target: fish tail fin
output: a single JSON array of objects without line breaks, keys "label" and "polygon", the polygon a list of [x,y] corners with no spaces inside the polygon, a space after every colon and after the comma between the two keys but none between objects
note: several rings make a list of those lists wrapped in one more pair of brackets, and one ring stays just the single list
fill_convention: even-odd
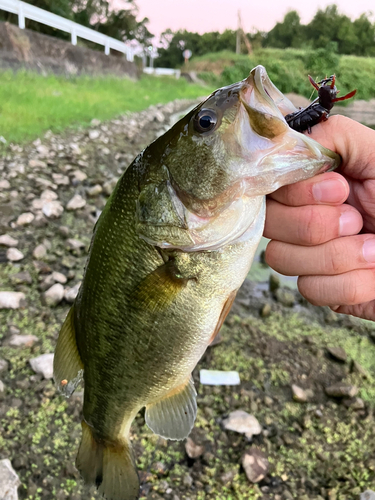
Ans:
[{"label": "fish tail fin", "polygon": [[86,483],[96,485],[100,494],[101,494],[108,500],[135,500],[139,498],[139,493],[140,485],[130,441],[126,438],[110,443],[100,440],[96,440],[90,427],[82,420],[82,438],[76,461],[76,465]]}]

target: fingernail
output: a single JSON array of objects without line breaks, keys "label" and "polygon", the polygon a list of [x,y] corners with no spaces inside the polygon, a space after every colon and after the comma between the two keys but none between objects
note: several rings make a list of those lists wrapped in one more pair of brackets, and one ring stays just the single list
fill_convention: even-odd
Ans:
[{"label": "fingernail", "polygon": [[374,239],[370,239],[365,241],[362,248],[363,256],[366,261],[370,263],[374,263],[375,261],[375,241]]},{"label": "fingernail", "polygon": [[329,180],[323,181],[313,185],[312,190],[313,195],[316,201],[328,203],[337,203],[343,200],[346,193],[346,187],[343,181],[336,179],[334,180],[333,179]]},{"label": "fingernail", "polygon": [[339,235],[342,236],[357,234],[361,228],[360,219],[360,215],[353,211],[349,210],[342,213],[339,219]]}]

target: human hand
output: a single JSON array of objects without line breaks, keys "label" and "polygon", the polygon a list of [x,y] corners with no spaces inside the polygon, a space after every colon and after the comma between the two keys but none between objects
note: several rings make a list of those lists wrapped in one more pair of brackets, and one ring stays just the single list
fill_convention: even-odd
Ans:
[{"label": "human hand", "polygon": [[338,171],[323,174],[299,183],[281,188],[268,197],[266,222],[264,235],[272,240],[266,248],[266,261],[273,268],[285,275],[298,275],[298,287],[302,295],[315,305],[328,305],[335,311],[368,319],[375,320],[375,131],[343,116],[333,116],[327,121],[313,127],[311,137],[341,155],[342,163]]}]

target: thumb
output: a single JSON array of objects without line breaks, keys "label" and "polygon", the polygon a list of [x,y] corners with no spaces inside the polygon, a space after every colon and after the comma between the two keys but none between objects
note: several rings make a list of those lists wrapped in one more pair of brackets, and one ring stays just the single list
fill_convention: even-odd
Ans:
[{"label": "thumb", "polygon": [[319,123],[311,129],[311,137],[324,146],[339,154],[342,158],[342,163],[339,170],[346,175],[359,180],[363,180],[375,177],[375,131],[355,121],[340,115],[334,115],[324,122]]}]

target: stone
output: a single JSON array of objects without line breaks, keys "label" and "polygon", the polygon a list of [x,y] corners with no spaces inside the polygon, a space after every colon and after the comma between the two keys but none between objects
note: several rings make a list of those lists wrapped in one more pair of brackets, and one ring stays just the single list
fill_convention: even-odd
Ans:
[{"label": "stone", "polygon": [[5,384],[0,380],[0,400],[4,398],[6,390]]},{"label": "stone", "polygon": [[103,189],[101,185],[97,184],[87,189],[87,195],[90,197],[94,197],[102,193]]},{"label": "stone", "polygon": [[32,369],[35,373],[40,374],[46,379],[53,379],[53,361],[54,353],[48,353],[39,356],[35,358],[30,359],[29,362]]},{"label": "stone", "polygon": [[19,250],[17,248],[11,247],[7,249],[6,255],[7,259],[12,262],[17,262],[23,259],[24,258],[24,254]]},{"label": "stone", "polygon": [[99,138],[100,136],[100,131],[95,129],[91,130],[89,130],[89,139],[91,140],[95,140]]},{"label": "stone", "polygon": [[91,120],[90,125],[94,127],[96,127],[100,125],[101,123],[102,122],[98,119],[95,118]]},{"label": "stone", "polygon": [[260,482],[267,475],[269,468],[269,463],[266,457],[265,453],[258,449],[259,448],[252,447],[244,453],[241,460],[242,466],[249,481],[254,484]]},{"label": "stone", "polygon": [[60,218],[64,211],[63,207],[59,201],[50,201],[43,204],[42,211],[45,216],[52,219],[55,219]]},{"label": "stone", "polygon": [[76,193],[69,201],[66,206],[67,210],[77,210],[84,207],[86,205],[86,201],[81,195],[77,194]]},{"label": "stone", "polygon": [[0,236],[0,245],[6,246],[9,247],[16,247],[18,244],[18,240],[13,238],[9,235],[7,234],[5,234]]},{"label": "stone", "polygon": [[5,359],[1,358],[0,359],[0,373],[5,372],[8,370],[8,366],[9,366],[7,361]]},{"label": "stone", "polygon": [[38,341],[38,337],[37,337],[33,335],[23,335],[15,334],[10,337],[9,341],[9,345],[13,347],[30,347],[34,345],[34,343]]},{"label": "stone", "polygon": [[279,276],[275,275],[276,274],[271,273],[269,279],[269,289],[271,292],[275,292],[280,286],[280,280]]},{"label": "stone", "polygon": [[20,226],[28,225],[34,220],[35,216],[31,212],[27,212],[22,214],[17,218],[16,224]]},{"label": "stone", "polygon": [[43,157],[48,156],[49,150],[50,149],[46,146],[41,144],[36,147],[37,152]]},{"label": "stone", "polygon": [[25,304],[25,294],[20,292],[6,291],[0,291],[0,309],[17,309],[23,307]]},{"label": "stone", "polygon": [[64,299],[69,303],[73,303],[78,293],[80,286],[81,286],[81,282],[78,282],[77,284],[72,287],[67,287],[64,292]]},{"label": "stone", "polygon": [[310,400],[313,396],[313,392],[308,389],[306,390],[294,384],[290,387],[292,388],[293,398],[296,402],[304,403]]},{"label": "stone", "polygon": [[18,487],[20,486],[21,482],[18,476],[12,467],[11,463],[9,459],[0,460],[0,500],[18,500]]},{"label": "stone", "polygon": [[269,303],[265,303],[267,304],[264,304],[260,312],[261,317],[266,317],[270,315],[271,311],[271,305]]},{"label": "stone", "polygon": [[11,186],[8,180],[4,179],[5,180],[0,180],[0,189],[9,189]]},{"label": "stone", "polygon": [[115,179],[115,178],[105,182],[103,185],[103,190],[105,194],[109,196],[113,191],[117,183],[118,179]]},{"label": "stone", "polygon": [[87,177],[86,173],[85,173],[80,170],[75,170],[72,172],[71,173],[73,177],[73,180],[75,183],[82,182],[87,179]]},{"label": "stone", "polygon": [[56,173],[52,173],[52,177],[56,185],[69,185],[70,183],[69,177],[65,175]]},{"label": "stone", "polygon": [[360,494],[360,500],[375,500],[375,492],[372,490],[367,490]]},{"label": "stone", "polygon": [[46,201],[53,201],[58,199],[58,196],[56,192],[51,190],[52,189],[47,189],[43,191],[40,197],[41,200]]},{"label": "stone", "polygon": [[358,387],[343,383],[338,383],[333,385],[332,385],[325,388],[325,391],[327,395],[332,397],[341,398],[347,397],[348,398],[352,398],[357,395],[358,391]]},{"label": "stone", "polygon": [[187,454],[189,458],[195,459],[199,457],[203,454],[205,450],[204,446],[200,445],[198,445],[189,437],[188,437],[185,444],[185,449]]},{"label": "stone", "polygon": [[79,250],[85,247],[86,246],[85,243],[82,242],[76,239],[71,238],[66,240],[66,245],[69,250]]},{"label": "stone", "polygon": [[33,169],[37,169],[41,168],[42,169],[47,168],[47,165],[45,161],[35,159],[31,159],[28,163],[29,167]]},{"label": "stone", "polygon": [[291,307],[294,305],[295,299],[294,293],[288,290],[280,288],[276,290],[275,295],[276,298],[278,302],[287,307]]},{"label": "stone", "polygon": [[58,230],[61,235],[61,236],[66,237],[68,236],[70,232],[68,227],[66,226],[60,226],[58,229]]},{"label": "stone", "polygon": [[62,284],[61,283],[57,283],[53,285],[43,294],[43,299],[44,303],[48,306],[53,307],[57,305],[63,300],[64,296],[64,288]]},{"label": "stone", "polygon": [[11,276],[11,280],[12,284],[18,285],[19,284],[31,284],[32,282],[32,278],[29,272],[27,271],[22,271]]},{"label": "stone", "polygon": [[41,244],[36,247],[35,248],[33,252],[33,257],[38,260],[42,260],[46,255],[47,254],[47,250],[45,246],[42,244]]},{"label": "stone", "polygon": [[237,410],[230,413],[227,419],[223,419],[223,425],[225,429],[237,432],[245,435],[249,439],[251,439],[253,435],[257,435],[262,432],[262,428],[259,423],[257,419],[252,415],[242,410]]},{"label": "stone", "polygon": [[343,348],[337,346],[335,347],[327,347],[327,350],[330,355],[335,359],[339,361],[344,362],[347,360],[347,354]]},{"label": "stone", "polygon": [[344,407],[345,406],[353,410],[358,411],[356,410],[361,410],[365,408],[365,404],[364,402],[361,398],[357,397],[354,398],[346,399],[343,400]]},{"label": "stone", "polygon": [[52,274],[52,278],[55,282],[59,283],[64,284],[67,282],[67,277],[62,273],[54,271]]},{"label": "stone", "polygon": [[360,375],[364,378],[369,378],[369,374],[368,373],[357,361],[353,360],[352,363],[351,367],[351,371],[354,373],[358,373]]}]

